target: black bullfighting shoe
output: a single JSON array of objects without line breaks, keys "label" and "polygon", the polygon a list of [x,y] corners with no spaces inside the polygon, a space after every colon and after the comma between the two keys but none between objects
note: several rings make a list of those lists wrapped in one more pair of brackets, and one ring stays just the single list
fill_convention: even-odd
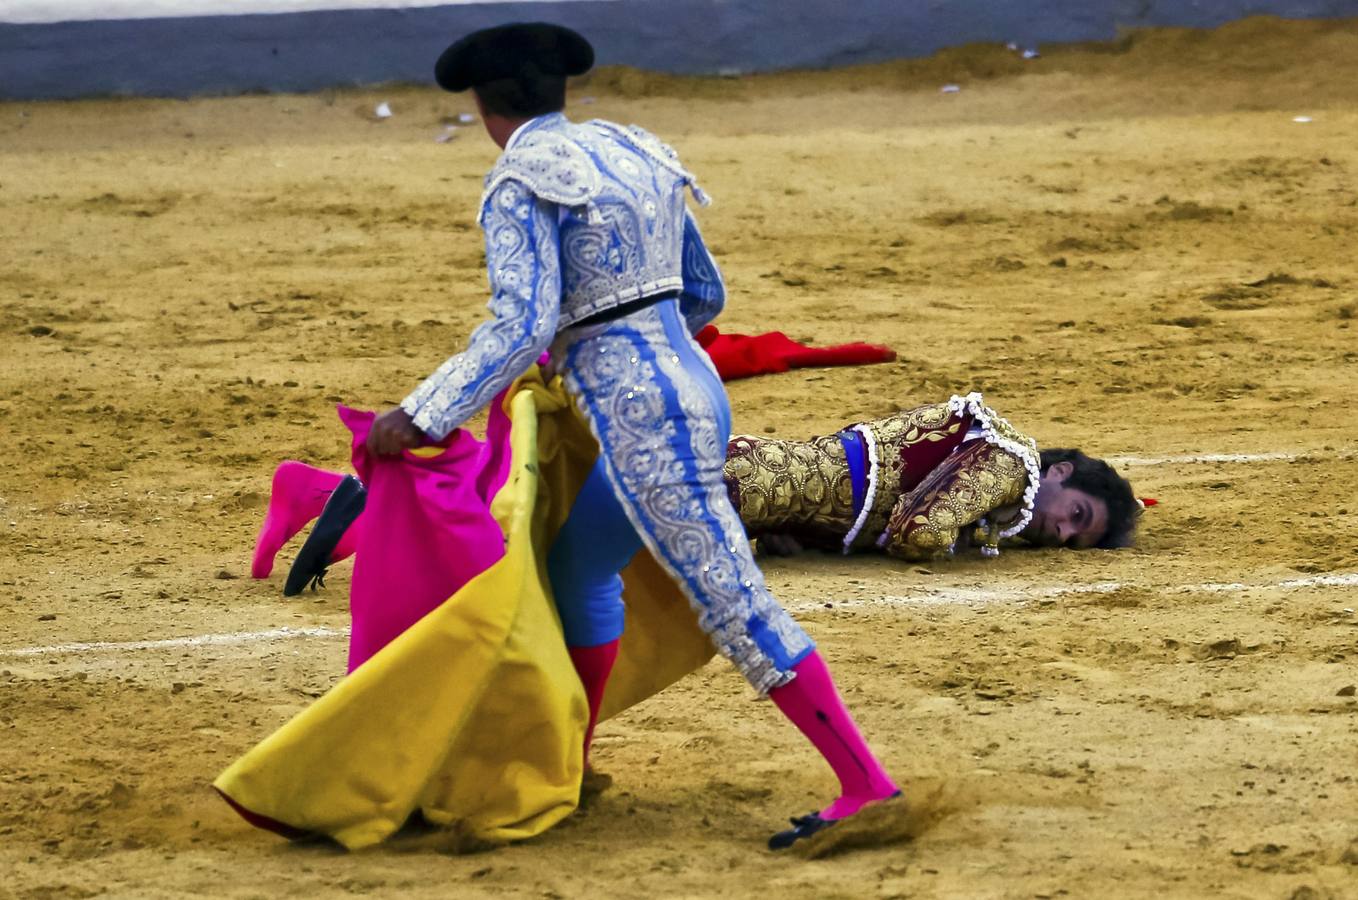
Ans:
[{"label": "black bullfighting shoe", "polygon": [[294,561],[288,574],[283,591],[284,596],[296,596],[309,586],[313,590],[324,585],[323,579],[331,562],[335,549],[345,533],[362,512],[366,502],[366,488],[357,477],[351,475],[345,477],[335,488]]},{"label": "black bullfighting shoe", "polygon": [[781,850],[789,848],[798,841],[809,837],[835,824],[837,820],[824,820],[816,810],[805,816],[794,817],[789,820],[793,828],[778,832],[769,839],[768,846],[770,850]]},{"label": "black bullfighting shoe", "polygon": [[902,797],[902,792],[898,790],[885,799],[869,803],[852,816],[841,819],[825,819],[816,811],[805,816],[790,818],[793,828],[773,834],[768,843],[769,849],[775,851],[789,848],[799,841],[808,838],[842,821],[866,814],[870,823],[860,819],[855,820],[878,834],[879,838],[898,839],[905,833],[900,831],[901,816],[909,807],[891,803]]}]

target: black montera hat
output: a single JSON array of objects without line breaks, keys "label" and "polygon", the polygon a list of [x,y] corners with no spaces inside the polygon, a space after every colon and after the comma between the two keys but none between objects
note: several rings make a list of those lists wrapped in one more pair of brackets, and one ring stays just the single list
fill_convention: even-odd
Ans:
[{"label": "black montera hat", "polygon": [[515,23],[473,32],[456,41],[441,54],[435,66],[436,83],[448,91],[459,92],[488,82],[518,77],[528,74],[545,74],[565,77],[583,74],[593,66],[594,50],[585,38],[571,29],[548,23]]}]

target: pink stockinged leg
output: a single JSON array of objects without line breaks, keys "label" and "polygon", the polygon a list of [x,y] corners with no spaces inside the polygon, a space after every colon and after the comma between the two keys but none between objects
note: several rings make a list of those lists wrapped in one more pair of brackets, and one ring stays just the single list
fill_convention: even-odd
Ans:
[{"label": "pink stockinged leg", "polygon": [[838,819],[853,815],[869,803],[891,797],[899,790],[872,753],[838,694],[828,669],[816,650],[792,668],[797,676],[792,682],[769,692],[769,697],[821,753],[840,781],[842,794],[819,813],[826,820]]},{"label": "pink stockinged leg", "polygon": [[319,469],[294,460],[286,460],[275,469],[267,512],[256,542],[251,568],[251,576],[257,579],[267,578],[271,573],[276,555],[285,544],[312,520],[319,516],[331,493],[343,478],[342,474]]},{"label": "pink stockinged leg", "polygon": [[585,689],[589,710],[589,718],[584,743],[584,759],[588,763],[591,744],[606,684],[618,654],[619,639],[604,644],[591,647],[569,647],[568,652]]}]

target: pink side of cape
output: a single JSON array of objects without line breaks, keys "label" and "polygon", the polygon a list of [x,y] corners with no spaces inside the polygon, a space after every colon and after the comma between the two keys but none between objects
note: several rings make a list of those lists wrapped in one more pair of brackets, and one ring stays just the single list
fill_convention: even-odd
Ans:
[{"label": "pink side of cape", "polygon": [[506,480],[510,463],[509,420],[502,408],[502,395],[491,404],[485,442],[459,428],[436,445],[445,449],[438,456],[424,457],[407,452],[393,458],[368,455],[364,442],[376,415],[339,406],[339,416],[353,436],[351,455],[354,469],[369,490],[363,515],[355,522],[357,547],[350,594],[352,626],[348,670],[352,671],[504,555],[504,536],[490,513],[490,501]]}]

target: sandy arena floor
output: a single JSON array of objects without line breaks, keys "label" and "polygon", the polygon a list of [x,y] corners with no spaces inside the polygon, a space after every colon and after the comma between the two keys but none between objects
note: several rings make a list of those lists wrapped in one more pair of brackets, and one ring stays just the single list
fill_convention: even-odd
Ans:
[{"label": "sandy arena floor", "polygon": [[[724,327],[752,333],[775,327],[821,344],[866,338],[896,346],[900,362],[875,368],[807,371],[732,384],[737,430],[803,435],[973,388],[1046,446],[1075,444],[1119,459],[1142,493],[1160,498],[1136,550],[1114,553],[1030,551],[915,567],[869,558],[808,557],[769,563],[770,581],[819,639],[863,725],[915,798],[939,790],[947,816],[915,842],[810,862],[763,851],[766,834],[830,794],[831,779],[796,734],[719,664],[601,729],[596,760],[617,782],[593,807],[528,844],[465,857],[400,843],[358,854],[290,844],[245,826],[208,788],[221,768],[332,684],[343,666],[348,566],[321,592],[293,602],[248,577],[248,558],[275,462],[291,456],[340,469],[347,458],[333,403],[386,407],[463,342],[485,304],[474,204],[496,149],[474,127],[439,145],[442,118],[468,109],[468,99],[421,89],[197,100],[0,104],[0,417],[13,459],[0,485],[0,898],[117,896],[706,897],[1358,897],[1358,420],[1358,25],[1252,21],[1209,34],[1152,31],[1114,46],[1054,49],[1026,64],[1004,50],[969,48],[924,61],[828,73],[701,81],[603,71],[578,90],[570,113],[644,123],[674,143],[717,201],[702,219],[732,289]],[[279,628],[322,628],[311,637],[240,637]],[[87,646],[235,634],[219,641]],[[396,113],[383,123],[367,116],[384,99]]]}]

